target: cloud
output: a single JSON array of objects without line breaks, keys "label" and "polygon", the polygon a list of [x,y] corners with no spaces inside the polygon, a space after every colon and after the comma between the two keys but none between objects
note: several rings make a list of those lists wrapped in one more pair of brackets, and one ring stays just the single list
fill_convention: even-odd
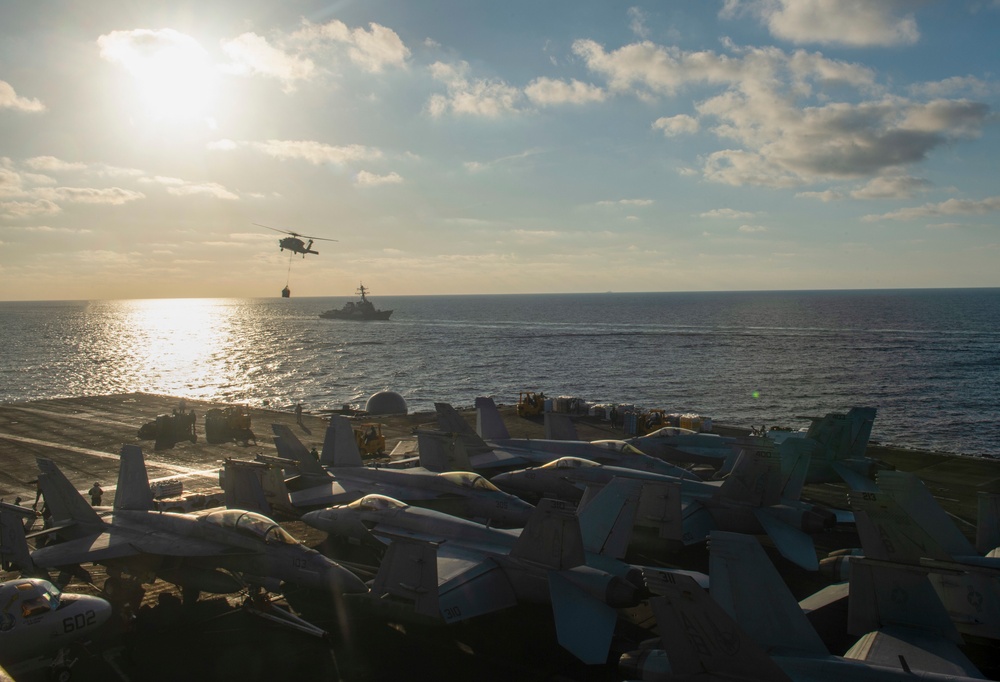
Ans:
[{"label": "cloud", "polygon": [[526,87],[524,93],[531,102],[540,106],[547,106],[565,104],[584,104],[604,101],[607,97],[607,93],[602,88],[573,79],[568,82],[547,78],[537,78]]},{"label": "cloud", "polygon": [[245,147],[282,160],[303,160],[316,165],[327,163],[343,164],[353,161],[381,158],[381,151],[360,145],[332,146],[321,142],[306,140],[269,140],[261,142],[247,141],[220,140],[209,144],[209,149],[230,151]]},{"label": "cloud", "polygon": [[656,120],[652,125],[653,129],[661,130],[667,138],[683,134],[689,134],[697,132],[699,128],[698,120],[688,115],[677,115],[670,117],[662,117]]},{"label": "cloud", "polygon": [[[989,106],[966,99],[919,102],[896,96],[869,97],[878,92],[873,72],[868,68],[800,50],[785,52],[777,48],[742,48],[727,43],[730,53],[690,52],[645,41],[609,51],[592,40],[576,40],[573,49],[593,72],[606,77],[610,91],[633,94],[640,99],[674,95],[685,87],[716,88],[717,92],[695,103],[696,117],[659,119],[654,125],[668,135],[699,128],[727,142],[727,147],[702,157],[702,172],[705,179],[726,184],[792,187],[819,180],[875,176],[923,161],[933,150],[960,139],[976,137],[992,115]],[[841,96],[849,89],[855,89],[860,101],[833,101],[827,89]]]},{"label": "cloud", "polygon": [[906,11],[913,5],[903,0],[727,0],[719,16],[732,19],[747,15],[753,16],[766,26],[773,36],[796,44],[811,43],[846,45],[852,47],[865,47],[911,45],[919,40],[920,35],[914,16]]},{"label": "cloud", "polygon": [[57,187],[55,188],[38,188],[33,191],[33,195],[52,201],[78,203],[117,205],[122,205],[145,197],[143,193],[118,187],[104,188],[66,187]]},{"label": "cloud", "polygon": [[930,186],[930,183],[923,179],[907,176],[898,175],[896,176],[885,176],[873,178],[864,186],[851,192],[853,198],[860,199],[911,198],[916,191]]},{"label": "cloud", "polygon": [[985,97],[997,94],[1000,89],[1000,85],[994,82],[982,80],[973,76],[955,76],[938,81],[918,83],[910,86],[907,90],[914,95],[938,98],[962,94],[980,97]]},{"label": "cloud", "polygon": [[768,228],[764,226],[743,224],[737,230],[742,233],[758,233],[767,232]]},{"label": "cloud", "polygon": [[739,219],[749,219],[756,214],[752,212],[742,211],[726,208],[722,208],[720,209],[715,209],[702,213],[697,217],[706,218]]},{"label": "cloud", "polygon": [[305,22],[303,28],[293,34],[292,39],[311,43],[322,42],[332,42],[346,44],[348,48],[348,57],[354,63],[369,72],[380,72],[387,67],[404,67],[411,53],[398,35],[393,30],[375,23],[370,23],[367,31],[362,28],[349,29],[342,21],[334,20],[322,25]]},{"label": "cloud", "polygon": [[648,38],[649,30],[645,25],[648,16],[646,12],[640,8],[634,6],[627,9],[627,14],[630,21],[629,26],[630,30],[638,37],[643,39]]},{"label": "cloud", "polygon": [[827,190],[823,191],[814,191],[800,192],[795,194],[796,198],[808,198],[817,199],[825,203],[838,200],[841,200],[845,198],[845,194],[841,192],[833,190]]},{"label": "cloud", "polygon": [[19,111],[31,113],[43,112],[47,109],[44,104],[38,99],[31,99],[18,96],[13,87],[5,81],[0,80],[0,109],[13,109]]},{"label": "cloud", "polygon": [[469,69],[468,63],[449,64],[442,62],[437,62],[431,65],[430,70],[433,78],[445,84],[448,91],[447,95],[436,94],[431,97],[427,107],[430,114],[435,117],[440,117],[449,112],[456,114],[478,116],[489,118],[497,118],[506,113],[517,113],[521,111],[521,102],[524,97],[520,90],[499,80],[474,79],[470,80],[466,75]]},{"label": "cloud", "polygon": [[648,199],[621,199],[619,200],[604,200],[596,202],[597,206],[607,207],[612,206],[634,206],[643,207],[655,204],[654,200]]},{"label": "cloud", "polygon": [[23,201],[0,202],[0,215],[6,218],[18,218],[41,215],[52,215],[60,213],[62,209],[55,203],[49,200],[42,199],[34,201]]},{"label": "cloud", "polygon": [[398,184],[403,182],[403,178],[396,172],[391,172],[385,175],[379,175],[363,170],[357,173],[356,178],[356,184],[360,186],[372,186],[388,184]]},{"label": "cloud", "polygon": [[223,43],[221,48],[233,62],[226,68],[235,74],[250,75],[256,74],[280,80],[287,91],[294,89],[296,82],[311,78],[317,69],[311,59],[297,57],[269,44],[265,38],[248,31],[234,39]]},{"label": "cloud", "polygon": [[900,209],[895,211],[879,215],[866,215],[861,219],[866,222],[874,222],[882,220],[914,220],[923,218],[965,214],[980,215],[1000,210],[1000,195],[980,200],[950,199],[940,203]]},{"label": "cloud", "polygon": [[64,161],[52,156],[39,156],[30,158],[25,161],[25,165],[33,169],[49,172],[72,171],[77,171],[84,170],[88,167],[85,163]]}]

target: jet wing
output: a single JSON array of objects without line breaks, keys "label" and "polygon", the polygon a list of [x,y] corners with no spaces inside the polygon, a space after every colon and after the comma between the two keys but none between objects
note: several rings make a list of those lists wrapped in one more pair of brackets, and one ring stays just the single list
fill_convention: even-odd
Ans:
[{"label": "jet wing", "polygon": [[348,504],[373,491],[365,490],[350,484],[346,484],[336,480],[332,480],[326,483],[289,493],[289,498],[293,506],[300,507],[315,507]]},{"label": "jet wing", "polygon": [[36,549],[31,555],[35,563],[43,567],[49,567],[83,563],[96,563],[143,554],[190,557],[195,556],[219,556],[231,553],[227,547],[212,542],[159,533],[136,534],[105,531],[99,534],[76,539]]}]

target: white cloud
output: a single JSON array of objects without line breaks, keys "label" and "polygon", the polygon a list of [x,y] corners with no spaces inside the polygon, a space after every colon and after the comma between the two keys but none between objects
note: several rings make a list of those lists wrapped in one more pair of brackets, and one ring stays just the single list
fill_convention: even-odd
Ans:
[{"label": "white cloud", "polygon": [[742,233],[758,233],[767,232],[768,228],[764,226],[743,224],[737,230]]},{"label": "white cloud", "polygon": [[0,109],[13,109],[19,111],[33,113],[46,111],[45,105],[39,99],[21,97],[17,95],[13,87],[5,81],[0,80]]},{"label": "white cloud", "polygon": [[699,128],[699,124],[696,118],[683,114],[670,117],[662,117],[656,120],[652,125],[653,129],[661,130],[667,138],[683,134],[689,134],[697,132]]},{"label": "white cloud", "polygon": [[1000,86],[995,82],[981,80],[973,76],[955,76],[938,81],[918,83],[910,86],[908,90],[914,95],[938,98],[962,94],[970,96],[983,97],[994,95],[1000,91]]},{"label": "white cloud", "polygon": [[367,31],[362,28],[349,29],[343,22],[336,20],[321,25],[305,22],[303,28],[294,34],[291,38],[308,42],[327,41],[346,44],[350,60],[368,72],[380,72],[388,66],[403,67],[411,53],[398,35],[393,30],[375,23],[370,23]]},{"label": "white cloud", "polygon": [[852,197],[858,199],[910,198],[918,190],[928,187],[930,183],[923,179],[907,176],[897,175],[895,176],[885,176],[873,178],[864,186],[851,192]]},{"label": "white cloud", "polygon": [[57,187],[55,188],[37,188],[31,193],[35,196],[52,201],[63,202],[95,204],[122,205],[145,197],[143,193],[118,187],[104,188],[70,187]]},{"label": "white cloud", "polygon": [[[608,52],[594,41],[580,40],[572,47],[592,71],[606,77],[611,91],[630,92],[642,99],[675,95],[680,88],[696,85],[720,90],[695,104],[697,117],[660,119],[652,125],[670,135],[698,127],[729,143],[729,148],[713,152],[702,158],[704,178],[725,184],[791,187],[824,179],[875,176],[923,161],[931,151],[953,141],[978,135],[990,116],[989,106],[974,101],[938,99],[925,103],[889,96],[864,100],[878,90],[872,69],[799,50],[789,53],[776,48],[741,48],[728,44],[731,54],[719,54],[709,51],[689,52],[644,41]],[[842,97],[847,88],[854,88],[861,101],[832,101],[828,89]]]},{"label": "white cloud", "polygon": [[841,192],[833,190],[827,190],[823,191],[810,191],[795,193],[796,198],[806,198],[817,199],[825,203],[844,199],[845,195]]},{"label": "white cloud", "polygon": [[53,215],[61,212],[62,209],[55,203],[49,200],[42,199],[34,201],[23,201],[0,202],[0,215],[6,218],[19,218],[40,215]]},{"label": "white cloud", "polygon": [[633,6],[627,9],[627,14],[630,21],[629,26],[630,30],[638,37],[644,39],[649,37],[649,31],[645,24],[648,16],[645,11],[638,7]]},{"label": "white cloud", "polygon": [[77,171],[84,170],[88,167],[85,163],[65,161],[52,156],[39,156],[30,158],[25,161],[25,165],[33,169],[49,172],[72,171]]},{"label": "white cloud", "polygon": [[858,47],[908,45],[916,43],[920,36],[915,19],[908,11],[914,3],[901,0],[727,0],[720,14],[723,18],[738,18],[748,13],[765,24],[773,36],[798,44],[809,43],[836,44]]},{"label": "white cloud", "polygon": [[748,219],[753,217],[756,213],[744,211],[739,211],[727,208],[723,208],[719,209],[715,209],[699,214],[699,217],[706,218],[739,219]]},{"label": "white cloud", "polygon": [[403,178],[396,172],[391,172],[385,175],[380,175],[362,170],[357,173],[356,178],[356,184],[360,186],[374,186],[388,184],[398,184],[403,182]]},{"label": "white cloud", "polygon": [[879,215],[866,215],[861,219],[866,222],[873,222],[883,220],[914,220],[929,217],[969,214],[980,215],[1000,210],[1000,195],[980,200],[951,199],[935,204],[926,204],[922,206],[905,208]]},{"label": "white cloud", "polygon": [[239,196],[218,183],[211,182],[199,183],[192,183],[182,182],[182,184],[176,185],[168,185],[166,189],[168,193],[177,196],[182,196],[205,195],[220,199],[231,200],[238,200]]},{"label": "white cloud", "polygon": [[596,205],[604,207],[611,206],[632,206],[645,207],[655,204],[654,200],[648,199],[621,199],[619,200],[604,200],[596,202]]},{"label": "white cloud", "polygon": [[432,76],[446,85],[448,92],[447,96],[438,94],[432,96],[428,103],[428,110],[432,116],[439,117],[449,112],[456,114],[496,118],[507,113],[516,113],[520,111],[520,104],[523,96],[520,90],[499,80],[474,79],[470,80],[466,75],[469,69],[467,62],[452,64],[437,62],[430,66]]},{"label": "white cloud", "polygon": [[549,78],[536,78],[525,89],[525,94],[530,101],[537,105],[546,106],[565,104],[583,104],[604,101],[608,95],[602,88],[573,79],[568,82]]},{"label": "white cloud", "polygon": [[317,69],[311,59],[297,57],[269,44],[265,38],[254,33],[248,32],[222,44],[222,48],[232,61],[229,70],[236,74],[250,75],[255,74],[278,79],[284,84],[286,90],[293,89],[297,81],[310,79]]},{"label": "white cloud", "polygon": [[317,165],[325,163],[343,164],[354,161],[381,158],[381,151],[360,145],[334,146],[312,140],[268,140],[264,142],[223,140],[208,145],[210,149],[229,151],[241,148],[248,148],[281,160],[303,160]]}]

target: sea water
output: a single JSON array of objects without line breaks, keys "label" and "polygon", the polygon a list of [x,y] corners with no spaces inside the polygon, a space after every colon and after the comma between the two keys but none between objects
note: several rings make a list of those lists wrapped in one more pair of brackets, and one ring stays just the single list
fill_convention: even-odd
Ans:
[{"label": "sea water", "polygon": [[374,296],[375,306],[395,310],[388,322],[361,322],[320,319],[319,312],[341,306],[348,298],[122,300],[0,303],[0,402],[140,391],[287,409],[300,401],[308,411],[361,405],[374,393],[388,389],[403,395],[411,411],[431,410],[436,400],[469,407],[477,395],[490,395],[499,403],[515,403],[520,391],[701,414],[723,424],[806,427],[806,417],[870,404],[878,408],[872,440],[898,445],[966,454],[1000,456],[1000,289],[446,296]]}]

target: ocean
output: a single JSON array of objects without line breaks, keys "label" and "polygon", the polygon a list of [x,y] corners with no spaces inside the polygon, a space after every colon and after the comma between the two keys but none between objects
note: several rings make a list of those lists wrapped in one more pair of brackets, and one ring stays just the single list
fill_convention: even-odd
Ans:
[{"label": "ocean", "polygon": [[510,404],[524,391],[705,415],[725,425],[808,426],[807,417],[869,404],[879,408],[871,439],[886,444],[970,455],[1000,456],[1000,289],[951,289],[704,293],[629,293],[445,296],[372,296],[375,306],[395,310],[388,322],[352,322],[321,319],[317,315],[352,298],[184,299],[24,302],[0,302],[0,402],[141,391],[291,410],[298,401],[311,412],[352,404],[361,408],[376,391],[391,390],[403,395],[411,412],[431,410],[436,400],[467,408],[479,394]]}]

